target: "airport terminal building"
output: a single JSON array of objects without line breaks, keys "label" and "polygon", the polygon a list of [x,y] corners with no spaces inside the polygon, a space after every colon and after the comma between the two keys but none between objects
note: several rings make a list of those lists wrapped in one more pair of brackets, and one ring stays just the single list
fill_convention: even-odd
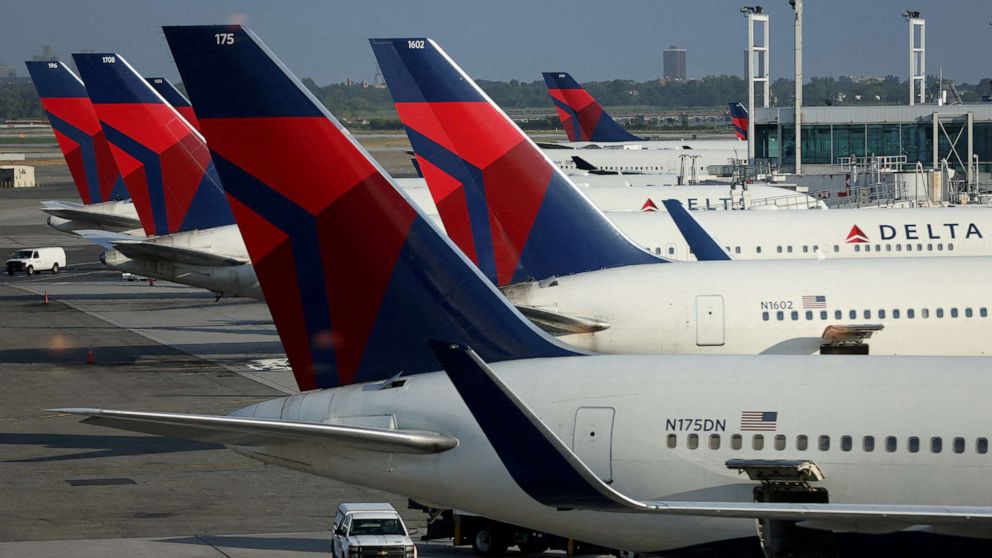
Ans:
[{"label": "airport terminal building", "polygon": [[[947,160],[947,166],[959,172],[969,173],[968,160],[984,175],[992,171],[992,104],[972,104],[942,105],[925,104],[909,106],[827,106],[802,108],[802,160],[804,173],[827,172],[826,166],[842,164],[844,159],[852,157],[905,157],[905,164],[914,167],[918,161],[926,169],[940,168],[942,160]],[[794,170],[795,146],[794,107],[757,108],[753,110],[756,161],[770,163],[788,173]]]}]

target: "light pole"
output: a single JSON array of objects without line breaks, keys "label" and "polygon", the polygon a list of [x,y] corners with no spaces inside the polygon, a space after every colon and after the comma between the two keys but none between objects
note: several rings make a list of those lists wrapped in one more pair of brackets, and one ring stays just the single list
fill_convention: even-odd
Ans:
[{"label": "light pole", "polygon": [[[763,108],[768,108],[770,95],[769,86],[769,35],[768,16],[760,5],[744,6],[739,11],[747,17],[748,35],[748,73],[747,77],[748,87],[748,108],[749,112],[748,127],[748,164],[753,164],[755,153],[754,127],[755,113],[755,99],[754,88],[756,82],[761,82],[763,86],[763,95],[762,104]],[[755,23],[761,24],[762,40],[760,46],[755,44]]]},{"label": "light pole", "polygon": [[795,104],[794,126],[795,136],[794,142],[795,148],[795,174],[802,175],[802,142],[801,127],[802,123],[801,112],[803,100],[802,92],[803,88],[802,55],[802,34],[803,0],[788,0],[795,13]]},{"label": "light pole", "polygon": [[[907,10],[900,15],[909,23],[909,103],[910,107],[916,103],[917,90],[920,104],[925,104],[925,82],[926,78],[925,69],[925,21],[919,11]],[[919,32],[919,39],[917,42],[917,28]]]}]

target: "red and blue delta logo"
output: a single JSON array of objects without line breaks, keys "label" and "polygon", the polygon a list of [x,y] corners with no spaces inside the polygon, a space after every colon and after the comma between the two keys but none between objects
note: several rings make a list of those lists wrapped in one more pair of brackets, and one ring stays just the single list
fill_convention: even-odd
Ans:
[{"label": "red and blue delta logo", "polygon": [[857,225],[853,225],[850,231],[847,236],[846,243],[868,243],[869,241],[867,236]]}]

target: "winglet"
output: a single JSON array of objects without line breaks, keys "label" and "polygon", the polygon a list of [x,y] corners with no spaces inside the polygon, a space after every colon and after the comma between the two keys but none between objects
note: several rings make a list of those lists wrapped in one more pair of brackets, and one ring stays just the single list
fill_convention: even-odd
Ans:
[{"label": "winglet", "polygon": [[233,217],[203,138],[119,53],[86,53],[73,55],[112,148],[115,159],[134,202],[147,237],[197,229],[204,229],[233,224]]},{"label": "winglet", "polygon": [[27,61],[26,65],[64,157],[82,201],[85,205],[114,200],[123,200],[129,197],[106,138],[83,83],[64,63],[53,61]]},{"label": "winglet", "polygon": [[447,233],[493,282],[499,286],[620,266],[663,262],[626,238],[568,179],[444,51],[428,38],[404,38],[400,39],[371,39],[371,44],[430,189]]},{"label": "winglet", "polygon": [[255,270],[301,390],[386,379],[399,373],[412,374],[439,370],[437,360],[424,342],[428,338],[446,338],[470,344],[490,360],[572,355],[578,352],[552,339],[523,318],[408,198],[361,146],[252,31],[239,25],[164,27],[164,31],[227,192]]},{"label": "winglet", "polygon": [[555,105],[563,127],[569,140],[575,142],[582,141],[605,142],[643,141],[642,139],[624,130],[583,87],[576,82],[567,72],[544,72],[543,76],[549,93]]},{"label": "winglet", "polygon": [[726,252],[701,226],[696,219],[689,214],[680,201],[672,199],[662,200],[666,210],[686,240],[691,250],[698,261],[724,261],[733,259]]}]

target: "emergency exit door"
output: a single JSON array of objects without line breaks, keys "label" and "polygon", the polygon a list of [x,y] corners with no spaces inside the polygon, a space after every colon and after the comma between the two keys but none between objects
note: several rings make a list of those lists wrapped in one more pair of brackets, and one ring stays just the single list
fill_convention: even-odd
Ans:
[{"label": "emergency exit door", "polygon": [[614,415],[614,409],[607,407],[581,407],[576,411],[573,438],[572,450],[590,470],[605,482],[612,482],[612,435]]},{"label": "emergency exit door", "polygon": [[721,346],[725,343],[724,328],[724,314],[723,297],[719,295],[696,296],[696,312],[697,346]]}]

